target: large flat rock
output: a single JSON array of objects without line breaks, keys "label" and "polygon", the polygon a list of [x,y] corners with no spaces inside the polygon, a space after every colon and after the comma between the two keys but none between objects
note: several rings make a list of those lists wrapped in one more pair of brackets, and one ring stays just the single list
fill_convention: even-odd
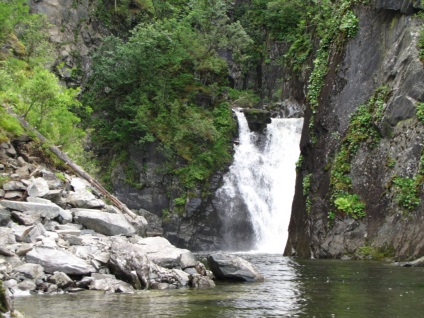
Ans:
[{"label": "large flat rock", "polygon": [[38,213],[41,212],[41,216],[47,219],[54,219],[60,214],[63,209],[53,203],[46,204],[44,203],[26,202],[22,202],[6,200],[0,201],[0,205],[6,208],[23,212],[30,212],[34,211]]},{"label": "large flat rock", "polygon": [[62,272],[69,275],[86,275],[92,272],[97,271],[95,269],[80,258],[74,255],[67,252],[50,248],[36,247],[26,254],[26,260],[28,263],[32,263],[41,265],[46,273],[53,273],[56,271]]},{"label": "large flat rock", "polygon": [[172,268],[179,267],[184,268],[197,266],[197,261],[195,257],[189,250],[183,249],[178,248],[174,246],[166,239],[162,237],[150,237],[148,238],[143,238],[138,239],[136,243],[139,245],[141,250],[148,256],[150,260],[159,265],[166,268]]},{"label": "large flat rock", "polygon": [[76,208],[71,210],[74,215],[74,222],[81,224],[87,228],[99,233],[110,236],[119,235],[131,236],[135,234],[136,230],[127,220],[124,215],[104,212],[99,210],[81,209]]}]

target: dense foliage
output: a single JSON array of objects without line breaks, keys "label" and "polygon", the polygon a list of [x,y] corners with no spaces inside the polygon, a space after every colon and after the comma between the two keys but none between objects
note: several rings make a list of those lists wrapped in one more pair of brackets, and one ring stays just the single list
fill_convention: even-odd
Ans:
[{"label": "dense foliage", "polygon": [[[17,113],[21,115],[40,132],[53,143],[60,146],[73,158],[83,157],[83,139],[85,134],[83,130],[77,127],[80,120],[73,111],[79,107],[81,113],[90,110],[82,106],[77,99],[78,89],[68,89],[60,84],[56,76],[46,68],[52,60],[52,47],[48,40],[47,32],[48,24],[45,16],[37,14],[30,14],[26,1],[18,0],[0,2],[0,100],[2,106],[10,106]],[[6,113],[3,107],[0,110],[0,139],[3,140],[24,133],[23,129],[15,119]],[[88,162],[85,158],[80,163]]]}]

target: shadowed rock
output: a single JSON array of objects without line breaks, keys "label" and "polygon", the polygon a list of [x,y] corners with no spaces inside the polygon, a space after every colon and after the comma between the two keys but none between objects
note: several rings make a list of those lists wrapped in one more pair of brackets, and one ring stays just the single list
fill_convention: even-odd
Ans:
[{"label": "shadowed rock", "polygon": [[215,254],[208,256],[208,262],[211,270],[217,279],[223,280],[242,281],[247,282],[262,281],[265,279],[252,264],[245,260],[239,257],[234,255],[220,254]]}]

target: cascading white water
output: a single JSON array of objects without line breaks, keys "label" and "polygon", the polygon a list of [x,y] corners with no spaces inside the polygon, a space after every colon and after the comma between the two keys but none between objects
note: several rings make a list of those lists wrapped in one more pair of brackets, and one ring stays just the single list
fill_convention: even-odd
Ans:
[{"label": "cascading white water", "polygon": [[[272,123],[266,127],[265,137],[250,131],[244,113],[236,111],[239,125],[239,144],[235,150],[234,161],[224,179],[224,184],[218,192],[218,197],[225,198],[224,211],[221,212],[224,224],[236,224],[243,215],[240,211],[242,206],[247,210],[254,233],[253,244],[250,248],[264,253],[283,253],[287,239],[287,233],[295,184],[295,163],[299,155],[299,143],[303,122],[303,118],[292,118],[272,119]],[[224,233],[224,238],[228,241],[237,237],[234,233]],[[231,227],[227,226],[227,231],[232,232]],[[230,242],[229,246],[238,246]]]}]

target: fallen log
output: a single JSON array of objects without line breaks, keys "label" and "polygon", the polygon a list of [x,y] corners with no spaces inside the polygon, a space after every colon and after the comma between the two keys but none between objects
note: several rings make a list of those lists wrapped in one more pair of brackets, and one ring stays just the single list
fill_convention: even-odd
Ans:
[{"label": "fallen log", "polygon": [[106,190],[98,181],[94,179],[82,168],[78,165],[72,160],[63,152],[57,147],[53,145],[39,132],[34,128],[23,118],[14,112],[10,106],[4,105],[3,106],[10,115],[17,119],[26,130],[31,132],[35,134],[42,144],[46,145],[51,152],[55,155],[74,171],[74,172],[87,181],[114,204],[121,212],[126,214],[135,220],[138,216],[133,212],[123,203],[118,199]]}]

